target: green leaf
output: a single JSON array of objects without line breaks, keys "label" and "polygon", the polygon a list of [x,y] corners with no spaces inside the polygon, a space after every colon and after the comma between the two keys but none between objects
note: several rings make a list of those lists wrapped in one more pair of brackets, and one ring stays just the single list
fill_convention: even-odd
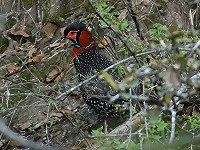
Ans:
[{"label": "green leaf", "polygon": [[92,130],[91,134],[94,136],[100,136],[104,134],[102,131],[103,129],[103,127],[99,128],[95,130]]},{"label": "green leaf", "polygon": [[130,144],[129,142],[127,149],[130,150],[139,150],[140,149],[140,145],[138,144],[133,143],[135,142],[131,142]]},{"label": "green leaf", "polygon": [[159,131],[164,131],[167,126],[167,123],[163,122],[165,121],[161,121],[156,124],[158,132]]},{"label": "green leaf", "polygon": [[128,23],[127,20],[123,20],[125,21],[121,21],[118,25],[119,29],[123,30],[127,28],[128,27]]}]

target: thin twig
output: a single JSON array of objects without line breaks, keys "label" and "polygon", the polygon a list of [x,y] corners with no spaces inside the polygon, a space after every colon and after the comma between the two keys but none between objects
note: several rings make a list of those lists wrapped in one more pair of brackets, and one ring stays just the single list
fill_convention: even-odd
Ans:
[{"label": "thin twig", "polygon": [[[133,119],[133,114],[132,110],[133,112],[132,98],[130,98],[129,102],[130,104],[129,109],[130,113],[129,111],[130,115],[130,118],[129,119],[132,123]],[[128,140],[128,143],[130,143],[132,139],[132,124],[130,124],[129,128],[130,128]],[[130,87],[129,92],[129,94],[132,95],[132,90]],[[127,146],[128,146],[128,145],[127,144]]]},{"label": "thin twig", "polygon": [[118,34],[111,26],[112,25],[109,25],[103,17],[97,12],[95,7],[94,7],[90,1],[91,0],[87,0],[90,5],[100,19],[107,25],[110,30],[111,28],[111,30],[117,37],[118,38],[119,38],[121,42],[122,42],[129,52],[134,58],[139,65],[140,66],[141,66],[138,59],[137,59],[136,55],[129,47],[124,41]]},{"label": "thin twig", "polygon": [[[145,101],[143,101],[144,108],[143,112],[144,116],[145,128],[147,138],[149,136],[148,129],[147,116],[147,105]],[[142,81],[142,83],[143,89],[142,87],[143,91],[142,96],[146,95],[143,93],[145,93],[144,90],[145,90],[144,81]]]},{"label": "thin twig", "polygon": [[172,143],[175,137],[175,131],[176,117],[176,110],[175,112],[173,108],[169,109],[171,110],[171,117],[172,115],[171,121],[172,125],[171,123],[171,133],[169,143],[170,145]]},{"label": "thin twig", "polygon": [[17,93],[15,94],[11,94],[8,96],[16,96],[23,95],[28,96],[32,96],[43,97],[50,98],[52,97],[44,94],[28,93]]},{"label": "thin twig", "polygon": [[45,130],[47,143],[50,143],[49,134],[48,128],[49,130],[48,124],[50,111],[51,105],[51,101],[48,105],[48,107],[46,115],[46,121]]},{"label": "thin twig", "polygon": [[136,13],[134,13],[132,9],[131,2],[129,2],[126,0],[122,0],[123,2],[126,6],[126,8],[131,16],[135,23],[136,29],[138,33],[139,38],[142,40],[144,40],[144,38],[140,31],[140,27],[138,21],[137,20]]}]

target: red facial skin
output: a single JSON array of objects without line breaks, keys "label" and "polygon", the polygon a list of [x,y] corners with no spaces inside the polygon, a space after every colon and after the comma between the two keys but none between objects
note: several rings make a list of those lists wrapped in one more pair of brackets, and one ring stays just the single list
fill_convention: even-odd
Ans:
[{"label": "red facial skin", "polygon": [[[81,47],[79,48],[74,47],[73,50],[73,55],[74,55],[73,59],[81,53],[81,52],[89,50],[91,44],[93,47],[94,39],[93,39],[91,34],[88,30],[84,29],[86,30],[82,30],[79,37],[79,43]],[[77,35],[77,31],[75,30],[73,30],[69,32],[67,36],[67,38],[71,39],[76,40]]]}]

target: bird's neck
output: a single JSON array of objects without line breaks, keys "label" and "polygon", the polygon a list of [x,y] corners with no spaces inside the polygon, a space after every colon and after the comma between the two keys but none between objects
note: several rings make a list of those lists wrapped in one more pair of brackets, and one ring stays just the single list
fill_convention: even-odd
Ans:
[{"label": "bird's neck", "polygon": [[84,47],[76,48],[75,46],[73,49],[73,61],[75,61],[77,56],[81,54],[82,53],[94,50],[96,49],[96,46],[94,41],[92,41],[88,46]]}]

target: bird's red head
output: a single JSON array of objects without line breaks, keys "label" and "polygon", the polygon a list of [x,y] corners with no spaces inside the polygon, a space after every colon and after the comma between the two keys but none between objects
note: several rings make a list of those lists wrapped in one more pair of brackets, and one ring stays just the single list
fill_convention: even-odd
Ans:
[{"label": "bird's red head", "polygon": [[71,24],[64,30],[64,37],[68,38],[69,39],[73,42],[74,46],[73,51],[74,57],[75,57],[81,53],[85,51],[87,51],[94,47],[94,39],[93,39],[91,34],[87,29],[85,24],[80,22],[75,22]]}]

